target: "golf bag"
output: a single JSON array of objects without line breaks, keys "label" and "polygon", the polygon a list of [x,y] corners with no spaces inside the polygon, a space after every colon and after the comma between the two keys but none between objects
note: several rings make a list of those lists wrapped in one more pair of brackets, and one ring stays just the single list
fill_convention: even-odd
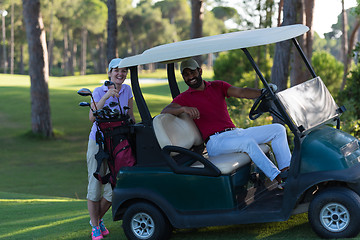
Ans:
[{"label": "golf bag", "polygon": [[[96,141],[99,146],[99,150],[95,157],[97,161],[97,167],[96,171],[93,175],[103,184],[110,183],[113,189],[116,184],[116,178],[119,171],[121,167],[130,166],[134,166],[136,162],[128,137],[130,133],[131,129],[129,118],[125,119],[97,119],[98,129],[96,136]],[[107,160],[107,164],[110,172],[104,176],[101,176],[100,171],[101,166],[104,160]]]}]

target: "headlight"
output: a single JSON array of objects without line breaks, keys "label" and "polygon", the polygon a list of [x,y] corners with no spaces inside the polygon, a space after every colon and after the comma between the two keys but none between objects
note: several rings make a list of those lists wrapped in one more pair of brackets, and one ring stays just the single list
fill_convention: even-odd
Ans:
[{"label": "headlight", "polygon": [[341,147],[340,150],[344,157],[346,157],[353,153],[355,151],[359,149],[359,145],[358,140],[353,140],[353,141]]}]

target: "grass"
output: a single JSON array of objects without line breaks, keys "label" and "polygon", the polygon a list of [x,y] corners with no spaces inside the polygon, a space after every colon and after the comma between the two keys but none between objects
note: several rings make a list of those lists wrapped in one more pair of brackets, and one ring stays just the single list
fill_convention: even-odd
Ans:
[{"label": "grass", "polygon": [[[53,126],[56,131],[61,133],[60,137],[52,140],[46,140],[29,136],[31,126],[30,78],[25,76],[0,74],[0,122],[0,149],[1,153],[0,184],[0,239],[90,239],[89,220],[85,198],[87,185],[86,150],[90,124],[88,120],[88,109],[78,107],[78,102],[90,100],[75,94],[78,89],[86,87],[92,90],[99,85],[100,80],[105,80],[107,75],[96,75],[69,77],[51,77],[49,82],[52,119]],[[214,227],[197,229],[175,231],[172,239],[193,239],[197,240],[236,239],[317,239],[316,235],[312,232],[305,213],[293,217],[286,222],[276,223],[252,224],[237,226]],[[142,90],[153,114],[159,113],[171,100],[167,84],[147,84],[142,86]],[[106,239],[125,239],[121,226],[121,222],[112,222],[110,210],[105,216],[105,221],[112,234]],[[185,85],[181,81],[181,89],[186,89]],[[136,119],[141,120],[136,110]]]}]

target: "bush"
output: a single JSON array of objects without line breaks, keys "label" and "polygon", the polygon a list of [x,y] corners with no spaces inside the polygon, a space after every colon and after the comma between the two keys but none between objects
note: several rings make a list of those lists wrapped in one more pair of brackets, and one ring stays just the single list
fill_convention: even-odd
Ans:
[{"label": "bush", "polygon": [[360,105],[358,99],[360,99],[360,67],[356,67],[351,73],[349,78],[347,79],[347,83],[345,89],[339,93],[338,98],[339,104],[345,106],[347,110],[342,117],[342,122],[343,130],[351,134],[356,137],[360,137]]},{"label": "bush", "polygon": [[315,52],[312,57],[312,63],[315,71],[318,76],[320,76],[323,81],[333,96],[336,96],[340,88],[342,80],[343,74],[343,64],[339,61],[335,60],[337,59],[329,53],[325,51],[318,51],[320,52]]},{"label": "bush", "polygon": [[[246,87],[255,87],[256,74],[251,64],[242,50],[239,49],[221,53],[217,59],[214,65],[214,79],[223,80],[235,86]],[[252,56],[261,70],[265,78],[269,79],[271,70],[272,61],[267,47],[255,47],[248,50]],[[262,86],[262,84],[259,85]]]}]

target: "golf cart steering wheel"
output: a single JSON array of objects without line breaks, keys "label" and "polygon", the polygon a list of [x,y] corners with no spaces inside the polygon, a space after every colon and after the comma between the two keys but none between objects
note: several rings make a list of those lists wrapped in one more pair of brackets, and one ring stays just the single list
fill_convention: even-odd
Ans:
[{"label": "golf cart steering wheel", "polygon": [[262,91],[261,95],[256,99],[249,113],[249,118],[252,120],[254,120],[261,116],[268,108],[267,103],[268,105],[268,100],[266,99],[267,95],[267,90],[263,91]]}]

